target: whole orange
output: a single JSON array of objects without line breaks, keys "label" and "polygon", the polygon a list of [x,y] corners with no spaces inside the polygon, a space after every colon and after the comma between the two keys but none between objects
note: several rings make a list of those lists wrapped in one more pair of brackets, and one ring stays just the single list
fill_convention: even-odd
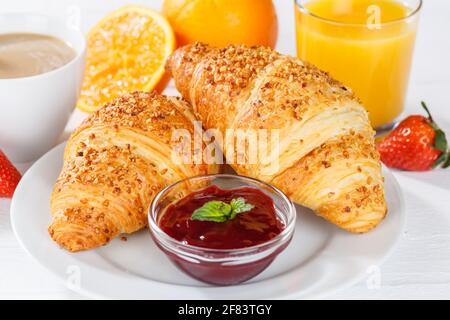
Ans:
[{"label": "whole orange", "polygon": [[200,41],[214,46],[221,47],[232,44],[260,45],[274,47],[276,42],[278,29],[276,12],[271,0],[165,0],[163,4],[163,12],[166,16],[174,29],[177,39],[179,45]]}]

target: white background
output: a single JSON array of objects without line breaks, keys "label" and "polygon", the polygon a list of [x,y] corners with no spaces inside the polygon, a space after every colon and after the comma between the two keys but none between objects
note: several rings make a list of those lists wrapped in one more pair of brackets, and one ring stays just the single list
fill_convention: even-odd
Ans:
[{"label": "white background", "polygon": [[[450,298],[450,169],[423,173],[394,172],[404,192],[407,212],[407,224],[400,241],[395,251],[380,268],[381,286],[375,289],[367,285],[367,279],[330,297],[332,299],[437,299]],[[425,100],[433,112],[435,119],[450,136],[450,0],[425,0],[421,18],[405,115],[406,114],[421,112],[419,104],[421,100]],[[10,200],[0,199],[0,299],[64,299],[69,298],[78,299],[83,297],[66,289],[65,284],[57,279],[30,258],[19,246],[11,230],[9,214]],[[18,0],[0,0],[0,12],[21,11],[41,12],[66,17],[76,10],[80,10],[82,31],[86,31],[100,18],[109,11],[128,3],[142,3],[159,10],[162,1],[156,0]],[[280,24],[277,49],[283,53],[295,55],[295,43],[293,5],[293,0],[275,0]],[[77,110],[68,125],[68,132],[84,117]],[[169,87],[166,93],[175,94],[174,87]]]}]

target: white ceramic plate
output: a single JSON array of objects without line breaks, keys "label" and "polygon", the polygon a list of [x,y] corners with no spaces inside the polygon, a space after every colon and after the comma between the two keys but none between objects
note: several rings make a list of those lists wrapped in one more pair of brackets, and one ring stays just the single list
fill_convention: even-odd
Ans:
[{"label": "white ceramic plate", "polygon": [[190,278],[174,267],[165,256],[154,244],[147,229],[128,237],[128,241],[115,240],[105,247],[80,253],[69,253],[59,248],[50,238],[47,232],[47,228],[50,222],[50,210],[49,203],[52,189],[62,166],[64,145],[59,145],[45,155],[32,166],[23,177],[15,193],[11,208],[11,219],[13,228],[17,238],[25,250],[44,266],[68,284],[70,288],[89,297],[100,298],[145,299],[266,299],[289,298],[317,298],[354,283],[368,274],[374,266],[379,265],[390,252],[401,234],[405,219],[403,198],[396,180],[388,170],[384,169],[386,191],[389,213],[379,227],[367,234],[357,235],[346,233],[317,217],[307,209],[297,206],[298,216],[296,230],[291,244],[274,262],[269,268],[255,278],[241,285],[226,287],[215,287],[204,284]]}]

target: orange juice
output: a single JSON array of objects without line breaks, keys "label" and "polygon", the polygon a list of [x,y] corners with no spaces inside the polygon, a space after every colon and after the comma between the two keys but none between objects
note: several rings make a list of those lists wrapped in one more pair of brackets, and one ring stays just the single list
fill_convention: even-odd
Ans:
[{"label": "orange juice", "polygon": [[299,58],[306,60],[326,71],[352,89],[369,112],[369,116],[373,126],[377,128],[390,124],[402,112],[408,81],[417,25],[417,17],[416,13],[420,7],[420,0],[410,2],[411,6],[407,5],[408,1],[402,2],[395,0],[319,0],[305,1],[297,0],[296,8],[297,44],[297,50]]}]

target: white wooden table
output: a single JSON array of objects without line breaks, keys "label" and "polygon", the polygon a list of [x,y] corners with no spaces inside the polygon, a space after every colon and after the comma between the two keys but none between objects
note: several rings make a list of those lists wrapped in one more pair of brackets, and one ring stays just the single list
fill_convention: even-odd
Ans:
[{"label": "white wooden table", "polygon": [[[407,226],[395,251],[380,267],[380,287],[367,286],[367,279],[328,298],[335,299],[413,299],[419,298],[450,299],[450,169],[423,173],[413,173],[395,172],[406,198]],[[450,30],[450,0],[425,0],[421,19],[409,92],[405,114],[420,112],[419,102],[424,99],[431,108],[435,118],[450,136],[450,38],[448,34]],[[19,246],[10,227],[9,208],[10,200],[0,199],[0,299],[77,299],[84,298],[66,288],[64,283],[57,279],[30,258]],[[129,2],[146,4],[157,9],[161,6],[161,0],[113,0],[103,1],[81,0],[0,0],[0,12],[17,11],[33,11],[62,16],[67,16],[79,11],[81,27],[85,31],[107,12]],[[278,50],[284,53],[295,54],[293,7],[293,0],[275,0],[277,7],[280,24]],[[76,111],[68,125],[67,132],[77,125],[83,116],[80,112]],[[172,86],[167,93],[175,94],[175,90]],[[26,166],[19,168],[24,171]]]}]

